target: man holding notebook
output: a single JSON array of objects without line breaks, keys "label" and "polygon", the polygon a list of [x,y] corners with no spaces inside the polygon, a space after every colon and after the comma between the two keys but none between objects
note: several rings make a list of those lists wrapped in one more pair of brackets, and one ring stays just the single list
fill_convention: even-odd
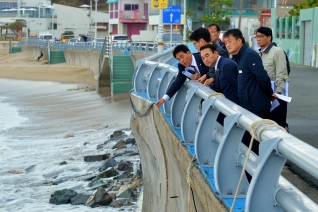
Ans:
[{"label": "man holding notebook", "polygon": [[198,80],[201,76],[205,75],[209,70],[209,66],[208,68],[203,62],[200,53],[192,54],[188,48],[188,47],[182,44],[183,45],[180,45],[176,46],[173,52],[173,56],[179,61],[178,68],[178,72],[177,76],[175,80],[171,85],[164,96],[155,103],[156,106],[159,107],[166,101],[170,100],[176,92],[180,89],[184,82],[188,79]]}]

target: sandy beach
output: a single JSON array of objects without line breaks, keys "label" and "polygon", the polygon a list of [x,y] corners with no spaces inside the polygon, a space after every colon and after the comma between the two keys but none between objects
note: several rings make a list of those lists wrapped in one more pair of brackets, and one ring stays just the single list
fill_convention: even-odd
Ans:
[{"label": "sandy beach", "polygon": [[85,84],[91,86],[96,86],[96,80],[94,79],[93,72],[86,68],[85,67],[70,65],[66,63],[50,65],[47,64],[43,65],[35,59],[35,57],[23,52],[18,53],[10,54],[6,51],[1,50],[0,53],[0,78],[13,79],[25,80],[40,81],[48,81],[64,83],[71,84],[78,84],[76,83]]},{"label": "sandy beach", "polygon": [[[80,87],[97,87],[92,71],[84,67],[70,65],[65,63],[50,65],[44,65],[36,61],[35,57],[22,52],[11,54],[0,50],[0,164],[0,211],[102,211],[117,212],[121,209],[107,206],[98,208],[92,208],[82,205],[75,206],[70,204],[55,205],[49,203],[51,195],[56,191],[66,189],[72,189],[79,193],[91,195],[93,191],[87,181],[74,177],[97,173],[103,162],[85,162],[84,157],[88,155],[99,155],[113,151],[106,149],[96,149],[97,145],[104,143],[115,130],[126,129],[127,135],[131,137],[129,127],[131,109],[128,97],[115,101],[108,96],[101,95],[95,90],[76,89]],[[133,162],[139,161],[138,154],[130,157]],[[132,210],[135,205],[122,207],[126,210]],[[59,179],[67,179],[57,184],[53,182]],[[59,165],[65,160],[66,165]],[[118,161],[122,160],[122,158],[117,156]]]}]

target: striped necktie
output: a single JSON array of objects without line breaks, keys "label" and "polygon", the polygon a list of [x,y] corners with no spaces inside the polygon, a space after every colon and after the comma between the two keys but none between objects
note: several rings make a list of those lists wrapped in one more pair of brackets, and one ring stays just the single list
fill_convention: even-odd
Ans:
[{"label": "striped necktie", "polygon": [[200,73],[195,66],[192,65],[191,67],[193,67],[196,73],[200,74]]}]

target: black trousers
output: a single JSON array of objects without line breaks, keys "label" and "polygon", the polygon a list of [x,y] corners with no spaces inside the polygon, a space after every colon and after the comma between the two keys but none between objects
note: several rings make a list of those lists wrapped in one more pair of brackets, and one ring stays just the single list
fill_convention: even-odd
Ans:
[{"label": "black trousers", "polygon": [[[256,115],[260,117],[261,118],[265,119],[269,119],[271,118],[270,109],[266,109],[266,110],[259,111],[254,113]],[[246,131],[243,137],[242,142],[243,143],[248,147],[250,143],[251,137],[250,133],[247,131]],[[259,141],[255,141],[254,139],[252,147],[252,151],[256,154],[259,155]]]},{"label": "black trousers", "polygon": [[275,121],[276,123],[284,128],[285,128],[286,124],[287,114],[287,102],[279,99],[277,99],[280,105],[270,112],[271,118],[271,120]]},{"label": "black trousers", "polygon": [[[254,113],[256,115],[260,117],[261,118],[265,119],[269,119],[271,118],[270,113],[270,109],[266,109],[266,110],[259,111]],[[249,132],[247,131],[246,131],[243,137],[242,142],[243,143],[244,143],[248,148],[251,140],[251,136]],[[255,140],[254,139],[252,147],[252,151],[256,154],[259,155],[259,141]],[[248,182],[250,182],[252,178],[252,176],[246,171],[245,171]]]}]

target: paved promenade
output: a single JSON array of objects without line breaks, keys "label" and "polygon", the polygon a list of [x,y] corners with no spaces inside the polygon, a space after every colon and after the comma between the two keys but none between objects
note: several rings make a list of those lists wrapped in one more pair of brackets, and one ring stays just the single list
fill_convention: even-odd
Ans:
[{"label": "paved promenade", "polygon": [[[318,68],[314,68],[302,66],[291,66],[291,71],[289,77],[290,87],[289,91],[289,95],[293,98],[291,102],[288,106],[287,122],[289,125],[289,129],[291,134],[316,148],[318,148],[318,102]],[[288,162],[290,169],[306,181],[309,185],[303,185],[306,191],[310,187],[314,187],[318,188],[318,180],[312,177],[306,173],[301,169],[295,165]],[[298,176],[294,176],[290,173],[284,177],[288,178],[293,177],[295,181]],[[308,193],[317,193],[317,189],[313,189]],[[317,201],[317,196],[313,198]]]}]

